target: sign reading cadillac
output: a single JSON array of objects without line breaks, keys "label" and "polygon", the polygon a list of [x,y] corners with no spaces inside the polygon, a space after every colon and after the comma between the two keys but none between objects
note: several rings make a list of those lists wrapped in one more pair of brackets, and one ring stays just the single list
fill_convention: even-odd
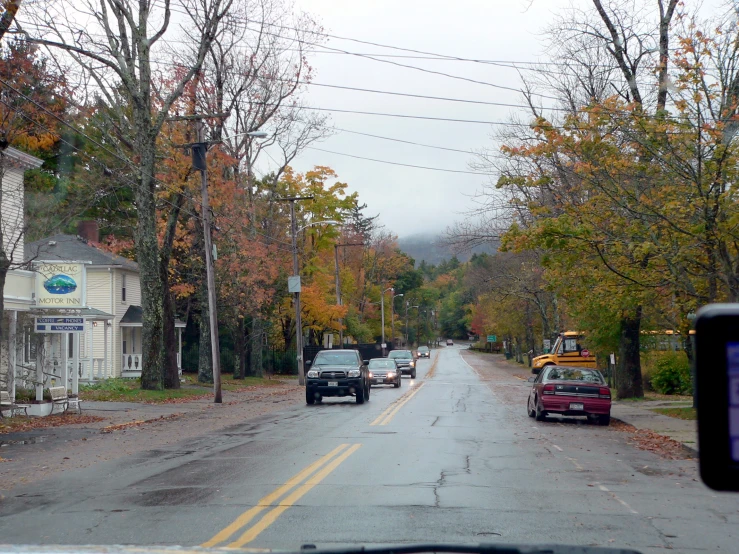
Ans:
[{"label": "sign reading cadillac", "polygon": [[42,262],[35,265],[36,274],[36,306],[60,308],[79,308],[84,307],[84,267],[82,263],[48,262]]}]

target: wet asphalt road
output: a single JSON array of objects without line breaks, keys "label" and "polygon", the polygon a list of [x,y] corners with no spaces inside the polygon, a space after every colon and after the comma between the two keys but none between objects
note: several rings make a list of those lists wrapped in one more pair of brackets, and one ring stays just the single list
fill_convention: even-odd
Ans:
[{"label": "wet asphalt road", "polygon": [[491,389],[461,357],[459,347],[435,350],[432,360],[420,360],[417,380],[404,379],[402,388],[373,388],[369,402],[359,406],[351,399],[327,399],[317,406],[299,406],[169,448],[69,472],[14,492],[0,503],[0,543],[31,544],[147,544],[233,546],[294,550],[307,543],[323,546],[409,542],[485,542],[558,543],[631,547],[647,552],[739,551],[739,496],[714,494],[697,481],[692,462],[666,460],[628,445],[620,432],[596,426],[533,421],[526,416],[524,406],[502,395],[526,395],[526,384],[508,376],[503,389]]}]

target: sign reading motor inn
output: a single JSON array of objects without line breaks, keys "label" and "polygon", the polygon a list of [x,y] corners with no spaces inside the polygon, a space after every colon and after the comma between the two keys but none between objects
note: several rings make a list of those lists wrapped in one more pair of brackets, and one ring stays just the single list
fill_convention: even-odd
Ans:
[{"label": "sign reading motor inn", "polygon": [[35,300],[37,306],[51,308],[85,308],[85,271],[83,263],[67,262],[39,262],[33,266],[36,272]]}]

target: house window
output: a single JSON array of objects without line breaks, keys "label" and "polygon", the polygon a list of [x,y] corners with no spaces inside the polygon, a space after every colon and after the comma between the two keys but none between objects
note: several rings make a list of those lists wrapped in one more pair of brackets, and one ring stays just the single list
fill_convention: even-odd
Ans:
[{"label": "house window", "polygon": [[122,350],[123,354],[127,354],[127,342],[128,341],[124,340],[122,342]]},{"label": "house window", "polygon": [[69,333],[67,334],[68,338],[68,359],[73,359],[74,357],[74,333]]},{"label": "house window", "polygon": [[122,290],[121,288],[122,296],[122,302],[126,302],[126,276],[124,273],[122,276]]}]

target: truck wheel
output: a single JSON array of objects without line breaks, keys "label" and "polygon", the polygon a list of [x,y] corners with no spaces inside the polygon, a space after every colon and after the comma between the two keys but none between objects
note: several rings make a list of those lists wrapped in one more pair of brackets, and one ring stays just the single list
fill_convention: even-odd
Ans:
[{"label": "truck wheel", "polygon": [[396,388],[399,388],[401,385],[401,378],[399,377],[394,384],[395,389]]},{"label": "truck wheel", "polygon": [[417,370],[413,369],[410,374],[412,379],[415,379],[416,377],[416,371]]},{"label": "truck wheel", "polygon": [[356,403],[359,404],[363,404],[365,400],[364,387],[360,387],[362,388],[356,390]]},{"label": "truck wheel", "polygon": [[600,415],[598,419],[598,423],[602,426],[608,426],[610,423],[610,414],[606,414],[604,415]]},{"label": "truck wheel", "polygon": [[313,405],[315,402],[315,396],[313,392],[312,392],[308,389],[306,389],[306,403],[309,405]]}]

